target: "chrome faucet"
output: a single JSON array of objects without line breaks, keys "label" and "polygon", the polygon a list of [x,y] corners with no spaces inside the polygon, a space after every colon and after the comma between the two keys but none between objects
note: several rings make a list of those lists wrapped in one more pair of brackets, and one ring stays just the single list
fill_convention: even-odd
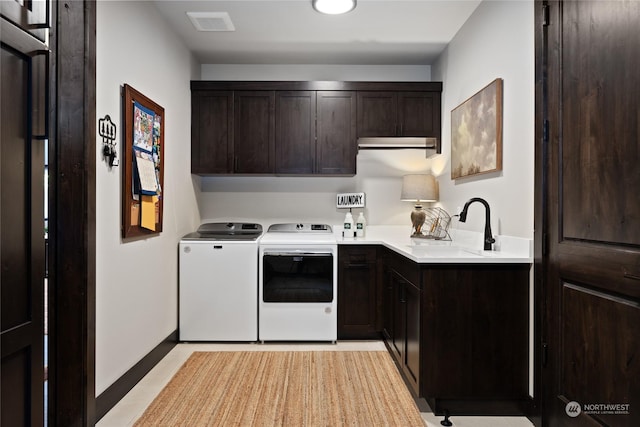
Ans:
[{"label": "chrome faucet", "polygon": [[484,241],[484,250],[492,250],[492,244],[496,242],[492,235],[490,220],[490,207],[488,203],[482,198],[474,197],[467,201],[459,215],[459,222],[466,222],[468,208],[471,203],[475,202],[479,202],[484,205],[486,214],[485,218]]}]

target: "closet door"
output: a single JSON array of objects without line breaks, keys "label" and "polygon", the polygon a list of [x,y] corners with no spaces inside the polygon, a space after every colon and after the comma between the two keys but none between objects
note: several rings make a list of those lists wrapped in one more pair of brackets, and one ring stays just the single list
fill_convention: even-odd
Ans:
[{"label": "closet door", "polygon": [[[1,391],[1,426],[38,426],[44,423],[44,301],[45,271],[44,167],[46,108],[45,99],[47,55],[39,51],[20,51],[9,46],[18,40],[3,40],[0,51],[1,117],[0,178],[0,242],[1,276],[0,281]],[[18,41],[17,46],[27,46]]]},{"label": "closet door", "polygon": [[[537,56],[541,84],[538,91],[538,164],[541,179],[537,179],[539,203],[537,231],[539,254],[542,263],[535,271],[542,275],[545,312],[542,318],[543,407],[545,424],[553,426],[585,425],[640,426],[640,214],[640,167],[640,91],[640,36],[640,1],[564,1],[545,4],[536,2]],[[548,20],[542,23],[543,7],[548,7]],[[597,405],[616,405],[614,412]]]}]

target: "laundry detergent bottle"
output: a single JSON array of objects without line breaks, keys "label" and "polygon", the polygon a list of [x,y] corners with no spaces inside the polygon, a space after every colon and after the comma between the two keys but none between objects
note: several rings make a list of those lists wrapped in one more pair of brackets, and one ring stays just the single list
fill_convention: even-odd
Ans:
[{"label": "laundry detergent bottle", "polygon": [[355,237],[355,230],[353,218],[351,212],[347,212],[345,216],[344,222],[343,225],[343,237],[347,238],[351,238]]}]

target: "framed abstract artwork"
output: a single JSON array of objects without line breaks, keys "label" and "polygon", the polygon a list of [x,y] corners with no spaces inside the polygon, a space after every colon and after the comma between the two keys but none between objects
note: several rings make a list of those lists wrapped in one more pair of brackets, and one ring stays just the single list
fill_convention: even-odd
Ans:
[{"label": "framed abstract artwork", "polygon": [[502,124],[503,80],[498,78],[486,86],[454,109],[451,113],[451,179],[455,179],[502,170]]}]

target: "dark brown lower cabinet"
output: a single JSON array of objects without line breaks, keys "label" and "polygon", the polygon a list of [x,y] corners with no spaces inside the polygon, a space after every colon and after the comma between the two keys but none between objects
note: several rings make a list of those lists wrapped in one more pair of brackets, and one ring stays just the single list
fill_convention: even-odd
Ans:
[{"label": "dark brown lower cabinet", "polygon": [[444,265],[422,268],[423,296],[422,320],[424,352],[421,361],[422,374],[421,393],[435,413],[476,414],[516,415],[525,413],[529,400],[528,386],[529,372],[529,265],[509,264],[481,264],[477,265]]},{"label": "dark brown lower cabinet", "polygon": [[390,274],[394,297],[391,306],[393,322],[392,334],[389,341],[392,352],[401,371],[414,396],[419,396],[420,384],[420,344],[421,290],[394,270]]},{"label": "dark brown lower cabinet", "polygon": [[338,339],[367,339],[382,335],[387,347],[412,394],[422,402],[426,401],[436,414],[473,415],[526,415],[532,402],[529,396],[529,278],[531,265],[525,264],[419,264],[389,249],[372,245],[339,245],[338,308]]},{"label": "dark brown lower cabinet", "polygon": [[351,246],[341,245],[339,249],[338,296],[338,339],[369,339],[380,338],[377,326],[378,288],[376,257],[377,250],[376,246]]},{"label": "dark brown lower cabinet", "polygon": [[381,258],[384,265],[382,293],[384,298],[382,310],[382,332],[388,348],[414,397],[420,397],[421,367],[421,328],[422,298],[420,286],[419,265],[399,255],[387,251]]}]

